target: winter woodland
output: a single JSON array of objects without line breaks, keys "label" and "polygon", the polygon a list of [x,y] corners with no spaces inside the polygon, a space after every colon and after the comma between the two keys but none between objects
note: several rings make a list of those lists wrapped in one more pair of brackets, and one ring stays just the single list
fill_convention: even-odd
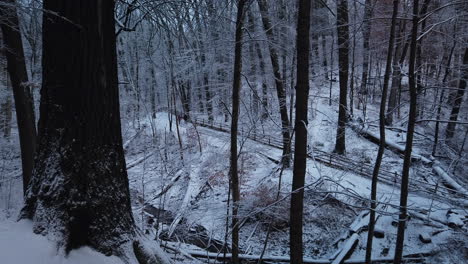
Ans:
[{"label": "winter woodland", "polygon": [[0,0],[0,264],[64,264],[273,263],[467,263],[468,259],[468,100],[466,93],[468,78],[468,1],[462,0],[17,0]]}]

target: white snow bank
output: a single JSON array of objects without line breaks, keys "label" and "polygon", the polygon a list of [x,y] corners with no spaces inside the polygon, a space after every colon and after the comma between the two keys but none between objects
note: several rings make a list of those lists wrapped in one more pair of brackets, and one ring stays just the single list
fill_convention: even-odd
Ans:
[{"label": "white snow bank", "polygon": [[0,263],[5,264],[85,264],[124,264],[118,257],[108,257],[88,247],[83,247],[79,249],[71,251],[67,257],[62,252],[58,252],[55,244],[43,236],[32,233],[32,223],[28,221],[12,222],[10,219],[0,223]]}]

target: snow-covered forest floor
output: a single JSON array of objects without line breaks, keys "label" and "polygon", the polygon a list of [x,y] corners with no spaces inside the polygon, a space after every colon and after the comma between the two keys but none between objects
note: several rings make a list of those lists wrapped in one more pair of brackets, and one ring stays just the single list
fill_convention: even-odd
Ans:
[{"label": "snow-covered forest floor", "polygon": [[[187,255],[193,251],[201,252],[203,247],[215,255],[222,256],[226,230],[228,193],[229,147],[229,134],[183,121],[176,127],[176,117],[160,111],[155,118],[148,116],[140,119],[139,123],[127,122],[123,124],[124,145],[131,191],[134,217],[139,227],[152,238],[161,237],[161,244],[175,261],[182,263],[207,263],[206,259],[193,259]],[[370,179],[351,171],[336,169],[308,158],[305,195],[304,227],[305,259],[333,260],[350,239],[358,239],[357,246],[350,259],[363,260],[367,235],[364,227],[368,221],[366,215],[371,183]],[[281,150],[246,138],[244,133],[240,138],[239,168],[241,180],[240,229],[242,254],[261,255],[266,238],[269,233],[264,256],[288,256],[289,228],[289,197],[292,179],[292,169],[281,170],[276,161],[280,160]],[[26,222],[15,223],[22,201],[21,168],[17,135],[12,135],[12,141],[0,141],[0,250],[4,263],[27,263],[28,259],[38,263],[85,263],[118,263],[118,260],[105,257],[88,249],[73,251],[65,261],[63,256],[56,256],[53,245],[44,238],[32,234],[30,224]],[[449,199],[461,201],[456,195],[431,195],[422,191],[413,191],[409,197],[409,210],[411,217],[408,223],[404,255],[424,255],[426,263],[463,263],[468,257],[468,211]],[[309,148],[313,157],[315,150],[333,152],[337,115],[336,101],[328,107],[327,91],[313,87],[311,98],[309,132]],[[380,236],[374,240],[374,257],[378,259],[392,258],[397,230],[395,223],[398,219],[399,187],[396,180],[393,185],[380,183],[378,187],[379,200],[377,230]],[[348,127],[346,134],[347,158],[363,164],[373,165],[378,146]],[[415,161],[411,171],[411,182],[421,181],[444,188],[440,179],[427,164]],[[400,155],[386,149],[382,169],[391,172],[401,173],[402,159]],[[266,121],[263,125],[257,124],[257,133],[280,139],[278,123]],[[425,142],[424,128],[419,128],[415,142],[415,153],[428,157],[431,149]],[[404,146],[405,132],[387,129],[387,140]],[[378,128],[372,125],[376,123],[378,106],[370,105],[368,109],[369,130],[377,134]],[[466,189],[461,167],[453,176]],[[19,254],[11,248],[27,252],[26,260],[13,259]],[[247,132],[251,127],[244,115],[242,126]],[[215,121],[229,127],[229,122],[225,123],[220,115]],[[351,228],[358,236],[349,236]],[[362,114],[355,110],[356,120]],[[202,120],[204,115],[197,115],[197,119]],[[406,124],[400,124],[403,131]]]}]

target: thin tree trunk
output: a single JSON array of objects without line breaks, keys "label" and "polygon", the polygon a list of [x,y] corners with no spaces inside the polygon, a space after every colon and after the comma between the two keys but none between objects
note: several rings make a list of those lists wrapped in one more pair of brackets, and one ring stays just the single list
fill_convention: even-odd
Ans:
[{"label": "thin tree trunk", "polygon": [[[424,88],[422,82],[422,47],[424,36],[423,34],[422,36],[418,38],[417,48],[416,55],[416,78],[417,84],[418,102],[420,102],[418,106],[417,105],[418,109],[416,112],[416,118],[417,118],[423,115],[424,103],[425,102],[418,97],[420,97],[422,93]],[[425,0],[422,4],[420,14],[421,16],[425,16],[427,13],[428,7],[431,0]],[[426,23],[427,19],[423,19],[421,23],[421,33],[425,33]]]},{"label": "thin tree trunk", "polygon": [[325,75],[325,79],[327,80],[329,79],[328,66],[326,52],[326,35],[324,34],[322,34],[321,42],[322,46],[322,65]]},{"label": "thin tree trunk", "polygon": [[27,72],[19,24],[16,8],[16,2],[13,0],[0,0],[0,25],[3,34],[3,38],[6,48],[7,66],[13,90],[20,143],[23,177],[23,192],[26,192],[31,178],[33,166],[36,143],[36,131],[34,109],[31,92],[27,84],[28,80]]},{"label": "thin tree trunk", "polygon": [[309,36],[310,26],[310,14],[311,0],[299,0],[298,20],[297,29],[297,60],[296,109],[295,130],[296,136],[294,154],[294,161],[290,217],[290,254],[291,258],[290,263],[303,264],[303,243],[302,239],[303,233],[303,213],[304,201],[303,203],[306,167],[307,151],[307,135],[308,113],[309,81],[309,56],[310,40]]},{"label": "thin tree trunk", "polygon": [[370,35],[371,31],[372,5],[372,0],[366,0],[364,6],[364,13],[362,33],[363,35],[363,57],[361,83],[360,92],[359,90],[360,97],[358,103],[358,110],[361,103],[364,104],[366,100],[365,99],[368,93],[367,90],[367,84],[369,64],[369,58],[370,60],[369,51]]},{"label": "thin tree trunk", "polygon": [[418,6],[419,4],[419,0],[413,0],[413,12],[412,27],[411,42],[409,64],[409,81],[410,103],[410,108],[409,112],[407,134],[402,175],[400,199],[400,210],[398,226],[396,246],[395,251],[394,264],[400,264],[402,260],[405,231],[407,219],[407,207],[408,189],[411,160],[411,156],[417,109],[417,94],[416,85],[415,66],[417,43],[419,16]]},{"label": "thin tree trunk", "polygon": [[468,47],[466,47],[464,53],[463,60],[460,71],[461,77],[459,81],[458,89],[455,97],[453,103],[453,105],[450,116],[450,121],[454,121],[448,123],[446,129],[446,139],[452,138],[455,132],[456,122],[458,120],[458,116],[463,99],[464,94],[466,89],[468,77]]},{"label": "thin tree trunk", "polygon": [[405,34],[406,20],[402,20],[404,21],[400,21],[400,29],[396,38],[396,42],[395,53],[393,61],[393,69],[391,86],[386,115],[386,125],[393,125],[393,117],[395,113],[397,100],[398,89],[401,82],[401,69],[402,65],[398,62],[402,54],[403,42],[403,37]]},{"label": "thin tree trunk", "polygon": [[375,213],[377,206],[377,191],[378,177],[381,164],[386,144],[385,139],[385,113],[388,87],[391,74],[395,34],[395,30],[398,11],[399,0],[393,0],[393,10],[389,41],[387,54],[386,69],[385,67],[384,80],[380,107],[379,120],[380,139],[378,152],[373,171],[371,190],[371,203],[369,219],[366,253],[365,257],[366,259],[366,263],[371,263],[372,246],[375,224]]},{"label": "thin tree trunk", "polygon": [[263,26],[267,36],[271,62],[274,74],[280,113],[282,124],[283,149],[282,158],[282,162],[283,166],[288,167],[290,166],[290,159],[291,147],[289,142],[290,132],[289,134],[290,127],[287,109],[286,97],[283,80],[280,71],[278,56],[277,52],[272,43],[274,38],[273,33],[273,28],[269,18],[268,8],[267,5],[266,0],[256,0],[259,6],[263,24]]},{"label": "thin tree trunk", "polygon": [[347,92],[349,68],[349,42],[348,7],[347,0],[339,0],[337,7],[337,26],[339,65],[339,81],[340,87],[339,104],[338,127],[337,125],[336,142],[334,152],[338,154],[345,154],[346,149],[345,144],[345,136],[347,117]]},{"label": "thin tree trunk", "polygon": [[[456,38],[454,37],[454,41],[451,49],[447,59],[447,62],[444,75],[442,82],[442,87],[445,88],[446,81],[448,76],[449,76],[450,71],[450,67],[453,55],[456,45],[457,41],[455,41]],[[439,132],[440,122],[436,121],[435,128],[434,136],[434,140],[432,152],[432,156],[435,156],[437,152],[437,149],[439,137]],[[441,115],[442,105],[445,93],[445,89],[442,89],[441,93],[440,94],[437,110],[436,120],[438,120],[440,120]]]},{"label": "thin tree trunk", "polygon": [[232,100],[231,134],[230,165],[230,173],[231,191],[233,203],[232,208],[232,263],[236,264],[240,264],[239,255],[239,221],[237,217],[240,198],[240,190],[238,172],[238,163],[237,140],[240,96],[241,82],[242,58],[242,28],[244,16],[244,12],[245,0],[239,0],[238,3],[235,38],[235,49],[233,81]]}]

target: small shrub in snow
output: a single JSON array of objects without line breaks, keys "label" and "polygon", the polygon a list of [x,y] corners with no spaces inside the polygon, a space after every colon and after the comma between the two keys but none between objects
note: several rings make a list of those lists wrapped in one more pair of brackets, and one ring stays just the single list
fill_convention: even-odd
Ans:
[{"label": "small shrub in snow", "polygon": [[271,223],[272,226],[277,229],[282,229],[289,226],[289,199],[285,198],[281,193],[277,200],[277,185],[271,182],[267,182],[260,185],[251,191],[244,193],[242,209],[244,214],[253,220],[255,220],[265,224]]}]

